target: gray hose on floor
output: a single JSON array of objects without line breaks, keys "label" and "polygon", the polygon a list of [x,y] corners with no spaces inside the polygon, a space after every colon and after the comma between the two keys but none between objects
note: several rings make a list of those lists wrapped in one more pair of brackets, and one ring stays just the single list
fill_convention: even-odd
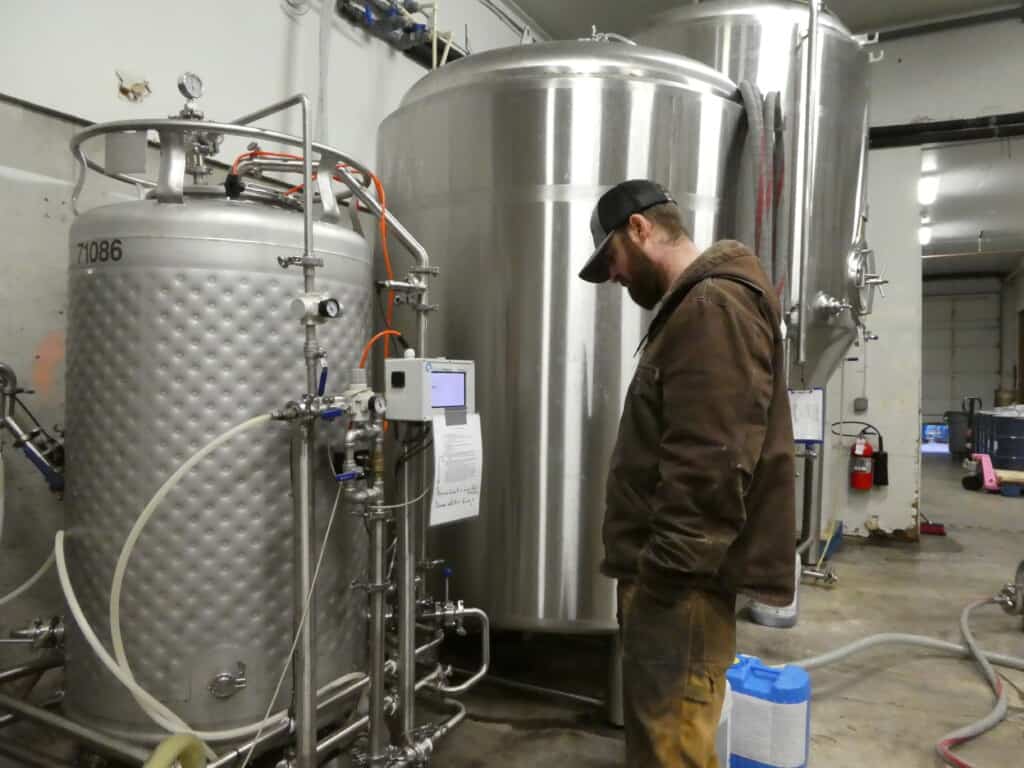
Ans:
[{"label": "gray hose on floor", "polygon": [[[820,655],[800,660],[788,662],[809,670],[835,663],[862,652],[882,645],[910,645],[960,656],[970,656],[972,652],[968,646],[919,635],[898,633],[884,633],[867,637]],[[1024,658],[984,651],[983,657],[992,664],[1024,671]]]},{"label": "gray hose on floor", "polygon": [[1004,687],[993,669],[992,664],[1024,671],[1024,658],[985,651],[979,647],[969,627],[969,619],[973,609],[998,602],[992,598],[971,602],[962,612],[960,619],[960,631],[967,645],[962,645],[919,635],[896,633],[886,633],[870,636],[820,655],[796,661],[791,663],[810,670],[839,662],[864,651],[883,645],[909,645],[974,658],[997,697],[997,704],[986,717],[946,735],[936,745],[936,750],[945,763],[956,768],[971,768],[970,764],[959,759],[950,751],[952,747],[974,738],[990,730],[1005,719],[1008,705]]},{"label": "gray hose on floor", "polygon": [[974,602],[965,607],[960,617],[960,628],[963,637],[997,699],[995,707],[983,718],[943,736],[936,744],[936,749],[941,759],[948,765],[963,768],[970,765],[950,752],[953,747],[975,738],[992,729],[1005,719],[1008,707],[1007,696],[1002,682],[996,674],[991,664],[977,644],[969,626],[969,618],[972,611],[981,606],[996,603],[992,598]]}]

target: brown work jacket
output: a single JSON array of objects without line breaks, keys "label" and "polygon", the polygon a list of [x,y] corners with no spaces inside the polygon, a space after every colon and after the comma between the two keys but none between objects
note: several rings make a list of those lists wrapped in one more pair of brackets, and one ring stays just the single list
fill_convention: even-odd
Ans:
[{"label": "brown work jacket", "polygon": [[786,605],[793,599],[795,562],[794,457],[779,301],[754,254],[737,241],[720,241],[703,253],[672,286],[651,323],[640,360],[626,398],[608,478],[603,533],[605,548],[603,574],[626,581],[635,580],[655,593],[696,587],[750,595],[767,604]]}]

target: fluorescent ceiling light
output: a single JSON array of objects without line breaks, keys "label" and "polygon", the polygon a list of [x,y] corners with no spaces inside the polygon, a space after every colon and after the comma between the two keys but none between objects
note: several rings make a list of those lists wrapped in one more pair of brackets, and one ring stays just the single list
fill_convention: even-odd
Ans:
[{"label": "fluorescent ceiling light", "polygon": [[936,201],[939,188],[939,178],[937,175],[921,176],[918,182],[918,200],[919,204],[924,206],[931,205]]},{"label": "fluorescent ceiling light", "polygon": [[925,246],[929,245],[932,239],[932,228],[928,226],[921,226],[919,229],[919,243],[921,246]]}]

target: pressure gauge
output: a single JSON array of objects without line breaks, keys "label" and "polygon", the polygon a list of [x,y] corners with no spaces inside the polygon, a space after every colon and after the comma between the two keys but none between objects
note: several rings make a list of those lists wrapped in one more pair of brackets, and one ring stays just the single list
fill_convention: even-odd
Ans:
[{"label": "pressure gauge", "polygon": [[179,77],[178,84],[178,90],[186,99],[193,100],[201,98],[204,90],[202,81],[196,73],[186,72]]},{"label": "pressure gauge", "polygon": [[369,407],[372,413],[377,416],[383,416],[386,412],[387,408],[385,398],[379,395],[377,395],[370,399]]},{"label": "pressure gauge", "polygon": [[325,318],[334,319],[340,317],[342,313],[342,307],[339,301],[333,298],[327,298],[320,301],[317,306],[319,315]]}]

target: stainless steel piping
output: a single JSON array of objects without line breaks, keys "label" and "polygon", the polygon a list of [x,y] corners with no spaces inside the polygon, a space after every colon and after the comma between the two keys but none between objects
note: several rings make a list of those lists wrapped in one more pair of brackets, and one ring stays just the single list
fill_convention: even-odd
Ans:
[{"label": "stainless steel piping", "polygon": [[[288,719],[282,721],[267,729],[257,738],[253,739],[222,755],[216,760],[209,764],[208,768],[225,768],[242,759],[251,747],[261,745],[292,733],[294,728],[294,720]],[[330,684],[321,689],[323,697],[317,706],[318,713],[322,713],[332,706],[361,692],[370,685],[370,677],[365,677],[333,692]]]},{"label": "stainless steel piping", "polygon": [[342,749],[352,741],[363,731],[370,725],[370,716],[366,715],[357,720],[321,741],[317,746],[317,752],[318,756],[322,757],[334,751]]},{"label": "stainless steel piping", "polygon": [[63,657],[53,657],[35,660],[6,670],[0,671],[0,684],[4,684],[16,680],[38,673],[44,672],[49,670],[63,667],[65,663]]},{"label": "stainless steel piping", "polygon": [[[370,672],[371,681],[369,714],[367,720],[369,727],[369,762],[371,766],[387,763],[389,735],[385,721],[385,692],[386,674],[385,670],[386,630],[385,624],[386,570],[386,518],[377,510],[370,521],[371,531],[370,623],[371,649]],[[383,433],[379,432],[376,439],[378,452],[383,452]],[[351,457],[351,451],[345,451]]]},{"label": "stainless steel piping", "polygon": [[[79,176],[72,194],[73,205],[77,202],[85,181],[85,168],[91,168],[97,172],[124,182],[149,188],[158,186],[151,181],[109,172],[100,164],[88,158],[81,145],[93,137],[115,132],[132,132],[161,129],[165,131],[194,131],[198,125],[196,121],[181,119],[161,120],[130,120],[114,121],[93,126],[75,134],[70,143],[70,150],[80,165]],[[423,268],[430,264],[426,249],[411,234],[389,209],[384,211],[377,201],[352,174],[353,169],[366,180],[373,175],[368,168],[354,159],[331,147],[313,142],[313,151],[338,163],[336,172],[357,198],[375,215],[385,217],[392,232]],[[242,137],[299,148],[305,145],[304,141],[289,134],[236,123],[221,123],[204,121],[200,124],[207,131]],[[265,114],[253,113],[258,117],[246,116],[239,120],[257,119]]]},{"label": "stainless steel piping", "polygon": [[10,740],[0,740],[0,755],[15,759],[19,766],[31,766],[35,768],[74,768],[73,763],[61,761],[53,757],[38,752],[31,748]]},{"label": "stainless steel piping", "polygon": [[315,560],[314,530],[315,526],[313,474],[312,470],[313,438],[313,421],[304,419],[295,426],[292,442],[292,451],[296,458],[293,482],[294,504],[293,539],[293,621],[298,637],[292,664],[293,680],[293,715],[296,722],[297,746],[296,760],[298,768],[314,768],[316,736],[315,637],[315,597],[311,591],[313,564]]},{"label": "stainless steel piping", "polygon": [[249,749],[269,742],[277,738],[291,734],[295,722],[291,719],[286,719],[266,729],[259,736],[222,755],[208,765],[208,768],[224,768],[244,759]]},{"label": "stainless steel piping", "polygon": [[[44,702],[40,705],[45,709],[53,709],[60,706],[64,699],[64,695],[63,691],[58,691]],[[19,721],[21,718],[17,713],[9,713],[4,715],[0,716],[0,729]]]},{"label": "stainless steel piping", "polygon": [[481,652],[482,658],[480,667],[471,677],[458,685],[434,684],[430,687],[443,693],[454,695],[460,694],[469,690],[487,674],[490,664],[490,646],[489,619],[486,613],[480,609],[474,608],[464,608],[456,611],[454,615],[458,617],[472,617],[477,619],[481,626]]},{"label": "stainless steel piping", "polygon": [[[608,701],[598,698],[518,681],[492,675],[488,675],[481,681],[486,684],[517,690],[546,697],[563,699],[584,705],[596,707],[611,707]],[[452,667],[453,671],[472,676],[473,671],[458,667]]]},{"label": "stainless steel piping", "polygon": [[800,293],[798,309],[799,324],[798,365],[804,365],[807,361],[807,332],[810,316],[812,297],[805,295],[812,234],[814,194],[814,178],[816,170],[816,149],[817,145],[820,79],[819,44],[819,10],[820,0],[810,0],[807,42],[806,87],[804,94],[804,130],[801,166],[801,176],[803,180],[803,198],[801,226],[800,273],[799,277]]},{"label": "stainless steel piping", "polygon": [[412,739],[415,726],[415,702],[416,664],[415,641],[416,601],[415,586],[416,564],[413,546],[413,510],[409,504],[409,462],[405,461],[403,468],[403,494],[405,502],[396,521],[397,535],[397,561],[398,599],[399,697],[401,728],[401,734],[404,739]]},{"label": "stainless steel piping", "polygon": [[0,709],[14,714],[58,731],[82,742],[101,754],[138,765],[145,763],[149,756],[149,752],[143,749],[72,721],[4,693],[0,693]]}]

